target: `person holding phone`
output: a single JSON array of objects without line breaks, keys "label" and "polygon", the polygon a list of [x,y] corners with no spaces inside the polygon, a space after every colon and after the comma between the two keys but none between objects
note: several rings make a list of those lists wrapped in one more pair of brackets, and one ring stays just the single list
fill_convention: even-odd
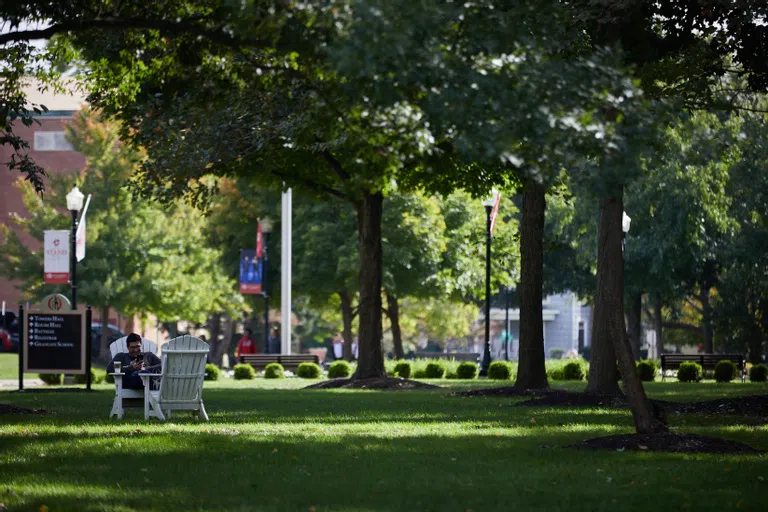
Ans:
[{"label": "person holding phone", "polygon": [[123,374],[123,387],[129,389],[143,389],[143,383],[139,374],[146,373],[160,373],[162,363],[159,357],[152,353],[142,353],[142,345],[141,336],[135,333],[132,333],[127,336],[126,343],[129,352],[116,354],[107,367],[107,373],[115,373],[115,363],[119,363],[120,368],[119,372]]}]

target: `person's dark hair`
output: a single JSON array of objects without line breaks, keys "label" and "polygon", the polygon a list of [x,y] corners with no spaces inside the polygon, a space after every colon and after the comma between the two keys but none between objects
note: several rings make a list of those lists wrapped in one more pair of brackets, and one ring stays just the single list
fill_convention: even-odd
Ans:
[{"label": "person's dark hair", "polygon": [[137,342],[141,343],[142,339],[141,336],[136,333],[130,333],[127,337],[126,341],[126,345],[127,347],[130,343]]},{"label": "person's dark hair", "polygon": [[245,330],[246,334],[250,336],[253,332],[251,328],[246,328]]}]

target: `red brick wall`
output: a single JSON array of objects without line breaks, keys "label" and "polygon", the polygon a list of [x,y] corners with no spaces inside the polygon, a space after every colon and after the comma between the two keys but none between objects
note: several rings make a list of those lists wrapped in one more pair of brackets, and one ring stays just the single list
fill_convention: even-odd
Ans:
[{"label": "red brick wall", "polygon": [[[39,125],[35,123],[30,127],[20,125],[14,127],[16,133],[29,142],[31,150],[27,152],[35,162],[51,174],[82,169],[85,165],[85,157],[80,153],[73,151],[34,151],[34,131],[63,131],[71,117],[41,117]],[[0,146],[0,223],[10,225],[13,229],[14,225],[10,220],[10,214],[13,212],[25,217],[28,213],[22,202],[20,190],[13,184],[19,179],[23,179],[23,175],[17,170],[12,171],[8,170],[6,165],[10,160],[13,150],[6,146]],[[16,309],[23,295],[13,284],[17,284],[0,277],[0,301],[5,300],[7,309]],[[32,248],[38,248],[40,243],[21,233],[22,240]]]}]

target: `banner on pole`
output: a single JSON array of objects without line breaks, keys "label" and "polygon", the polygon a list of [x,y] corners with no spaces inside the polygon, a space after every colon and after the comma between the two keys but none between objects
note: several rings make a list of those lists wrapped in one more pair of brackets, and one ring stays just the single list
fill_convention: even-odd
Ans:
[{"label": "banner on pole", "polygon": [[44,284],[67,284],[69,281],[70,247],[69,240],[70,232],[66,230],[46,230],[44,233]]},{"label": "banner on pole", "polygon": [[491,220],[490,233],[492,237],[500,204],[501,193],[498,193],[496,197],[494,206],[491,215]]},{"label": "banner on pole", "polygon": [[91,194],[89,194],[86,201],[84,209],[82,211],[76,234],[76,259],[78,262],[83,260],[85,256],[86,238],[86,215],[91,198]]},{"label": "banner on pole", "polygon": [[260,261],[263,257],[263,251],[264,237],[260,222],[257,226],[256,250],[256,258]]},{"label": "banner on pole", "polygon": [[240,277],[240,294],[262,294],[262,269],[263,261],[257,258],[257,251],[253,249],[241,249],[240,264],[240,269],[239,273]]}]

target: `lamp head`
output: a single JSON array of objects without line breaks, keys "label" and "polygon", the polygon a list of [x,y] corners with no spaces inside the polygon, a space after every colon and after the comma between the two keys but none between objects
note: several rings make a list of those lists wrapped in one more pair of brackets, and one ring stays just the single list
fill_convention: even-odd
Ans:
[{"label": "lamp head", "polygon": [[498,196],[498,192],[496,189],[492,189],[490,195],[483,200],[482,203],[486,208],[492,207],[495,205],[497,194]]},{"label": "lamp head", "polygon": [[74,186],[72,190],[66,195],[67,209],[71,211],[80,211],[83,206],[84,195],[79,190],[77,186]]},{"label": "lamp head", "polygon": [[626,213],[627,212],[623,212],[622,221],[622,229],[624,233],[626,233],[630,231],[631,219]]},{"label": "lamp head", "polygon": [[266,216],[260,220],[260,222],[261,228],[263,233],[267,234],[271,232],[272,230],[273,223],[271,218]]}]

